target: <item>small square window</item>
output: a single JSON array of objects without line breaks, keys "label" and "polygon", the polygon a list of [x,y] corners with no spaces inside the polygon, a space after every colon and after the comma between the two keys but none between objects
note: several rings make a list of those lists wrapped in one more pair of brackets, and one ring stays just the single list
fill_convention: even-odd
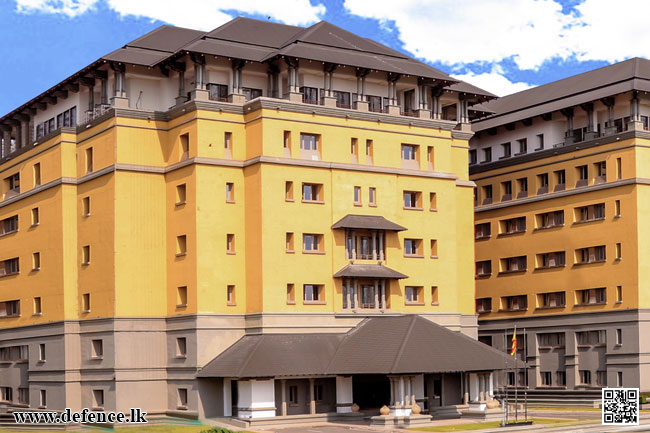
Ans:
[{"label": "small square window", "polygon": [[422,303],[422,287],[414,286],[405,286],[405,299],[406,303]]},{"label": "small square window", "polygon": [[303,236],[303,251],[308,253],[313,252],[323,252],[323,235],[319,234],[305,233]]},{"label": "small square window", "polygon": [[303,287],[303,301],[307,303],[314,302],[319,302],[319,303],[324,301],[323,287],[322,285],[306,284]]},{"label": "small square window", "polygon": [[180,184],[176,186],[176,205],[179,206],[185,204],[186,202],[187,191],[186,184]]},{"label": "small square window", "polygon": [[82,216],[83,216],[87,217],[91,215],[91,210],[90,197],[86,197],[82,198]]},{"label": "small square window", "polygon": [[228,285],[227,288],[227,305],[232,306],[236,305],[235,290],[235,286],[233,285]]},{"label": "small square window", "polygon": [[413,256],[422,257],[422,246],[421,248],[422,240],[420,239],[404,239],[404,256]]}]

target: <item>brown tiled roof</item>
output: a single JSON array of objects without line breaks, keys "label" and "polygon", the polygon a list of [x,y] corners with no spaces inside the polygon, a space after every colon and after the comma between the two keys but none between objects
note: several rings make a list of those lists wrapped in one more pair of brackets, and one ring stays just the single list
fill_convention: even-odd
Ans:
[{"label": "brown tiled roof", "polygon": [[374,264],[349,264],[333,275],[337,278],[347,277],[368,278],[402,279],[408,278],[408,276],[382,265]]},{"label": "brown tiled roof", "polygon": [[650,91],[650,60],[639,58],[633,58],[624,61],[529,89],[499,98],[484,104],[485,108],[492,110],[496,114],[473,123],[473,130],[478,131],[570,107],[633,90]]},{"label": "brown tiled roof", "polygon": [[332,226],[332,229],[346,228],[365,229],[378,230],[401,231],[408,230],[404,227],[392,222],[381,216],[348,214]]},{"label": "brown tiled roof", "polygon": [[244,378],[313,375],[357,374],[397,374],[503,370],[507,363],[511,368],[514,364],[513,358],[459,332],[454,332],[417,315],[404,315],[388,317],[375,317],[366,319],[355,328],[344,334],[278,334],[248,335],[243,337],[202,368],[197,377],[217,377]]}]

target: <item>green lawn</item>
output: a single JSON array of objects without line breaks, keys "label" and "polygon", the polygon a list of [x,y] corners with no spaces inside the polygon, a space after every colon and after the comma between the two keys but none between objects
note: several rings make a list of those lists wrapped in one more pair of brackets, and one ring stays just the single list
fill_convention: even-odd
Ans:
[{"label": "green lawn", "polygon": [[[501,421],[495,421],[493,422],[472,423],[466,424],[446,425],[442,426],[424,427],[409,429],[413,431],[432,432],[454,432],[495,428],[501,427]],[[530,421],[533,421],[533,424],[575,424],[574,420],[568,419],[540,418],[531,418]]]}]

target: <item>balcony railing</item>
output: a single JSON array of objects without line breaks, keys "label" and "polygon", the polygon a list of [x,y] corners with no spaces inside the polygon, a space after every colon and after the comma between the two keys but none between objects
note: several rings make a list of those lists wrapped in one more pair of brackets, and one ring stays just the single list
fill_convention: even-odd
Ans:
[{"label": "balcony railing", "polygon": [[87,123],[101,116],[107,112],[111,109],[111,106],[107,104],[101,104],[96,106],[93,110],[87,110],[85,114],[85,118],[84,123]]}]

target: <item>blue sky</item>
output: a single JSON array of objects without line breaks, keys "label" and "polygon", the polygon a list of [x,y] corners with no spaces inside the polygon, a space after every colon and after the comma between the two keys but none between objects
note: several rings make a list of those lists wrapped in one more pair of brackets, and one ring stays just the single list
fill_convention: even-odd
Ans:
[{"label": "blue sky", "polygon": [[635,56],[647,57],[650,49],[645,32],[650,3],[633,0],[556,0],[348,0],[182,0],[1,0],[0,8],[3,24],[0,28],[0,50],[5,66],[0,69],[0,115],[10,111],[100,57],[164,23],[206,30],[210,30],[239,15],[305,26],[322,19],[416,57],[446,72],[500,95],[539,85]]}]

